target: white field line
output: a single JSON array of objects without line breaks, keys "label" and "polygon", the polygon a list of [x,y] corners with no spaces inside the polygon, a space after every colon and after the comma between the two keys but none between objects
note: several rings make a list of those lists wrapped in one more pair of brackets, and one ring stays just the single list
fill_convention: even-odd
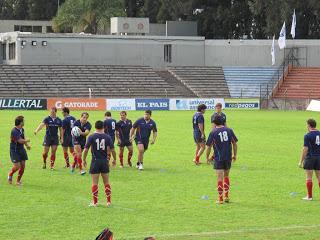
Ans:
[{"label": "white field line", "polygon": [[[169,239],[179,237],[212,237],[220,235],[226,235],[241,234],[245,233],[266,232],[280,231],[289,230],[294,230],[305,229],[305,230],[309,229],[320,228],[320,224],[318,225],[308,225],[310,226],[302,225],[296,225],[280,227],[264,228],[256,228],[237,230],[217,231],[212,232],[192,233],[183,233],[156,235],[154,236],[158,239]],[[145,236],[129,236],[122,239],[142,239],[150,235],[146,234]]]}]

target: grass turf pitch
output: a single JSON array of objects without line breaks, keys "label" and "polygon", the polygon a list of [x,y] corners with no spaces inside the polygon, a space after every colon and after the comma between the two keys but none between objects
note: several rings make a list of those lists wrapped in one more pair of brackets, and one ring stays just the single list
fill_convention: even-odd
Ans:
[{"label": "grass turf pitch", "polygon": [[[32,135],[34,129],[48,113],[44,111],[0,111],[1,126],[0,139],[1,148],[0,153],[0,239],[12,239],[16,236],[26,239],[93,239],[105,227],[111,227],[116,239],[142,239],[150,234],[160,239],[317,239],[320,235],[320,203],[319,188],[314,180],[314,202],[304,202],[300,199],[305,196],[305,179],[303,171],[297,167],[303,142],[303,136],[306,131],[305,120],[310,117],[318,119],[318,114],[310,112],[251,111],[227,111],[228,125],[233,128],[239,140],[239,150],[238,159],[231,171],[231,203],[217,206],[215,202],[217,196],[215,175],[212,167],[204,164],[198,167],[193,165],[194,147],[191,122],[193,112],[164,111],[152,113],[157,124],[159,132],[157,143],[146,152],[143,172],[138,172],[135,168],[111,169],[110,179],[112,188],[112,199],[113,203],[112,207],[100,206],[93,209],[88,207],[91,197],[91,181],[88,175],[71,174],[64,166],[64,161],[61,146],[58,150],[55,171],[42,170],[42,143],[44,130],[36,136]],[[9,186],[5,181],[11,164],[9,157],[9,135],[15,117],[21,114],[25,116],[26,124],[26,136],[31,139],[32,148],[23,179],[24,187]],[[90,112],[89,122],[93,123],[97,120],[103,118],[103,112]],[[143,112],[129,112],[128,116],[132,121],[141,116]],[[209,121],[211,112],[205,113],[207,137],[210,129]],[[100,182],[99,201],[105,203],[103,188]],[[77,118],[80,112],[71,112]],[[132,161],[136,163],[136,150]],[[114,112],[114,117],[118,119],[118,113]],[[201,162],[205,162],[204,155]]]}]

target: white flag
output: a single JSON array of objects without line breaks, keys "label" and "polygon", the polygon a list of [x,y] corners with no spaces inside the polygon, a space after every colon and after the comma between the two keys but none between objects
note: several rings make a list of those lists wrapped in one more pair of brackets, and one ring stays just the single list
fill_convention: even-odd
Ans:
[{"label": "white flag", "polygon": [[276,64],[275,63],[275,36],[273,36],[273,40],[271,50],[272,61],[272,65]]},{"label": "white flag", "polygon": [[295,9],[292,17],[292,20],[291,33],[293,40],[295,37],[296,23],[296,18]]},{"label": "white flag", "polygon": [[286,47],[286,30],[285,21],[281,29],[279,38],[278,40],[279,48],[282,49]]}]

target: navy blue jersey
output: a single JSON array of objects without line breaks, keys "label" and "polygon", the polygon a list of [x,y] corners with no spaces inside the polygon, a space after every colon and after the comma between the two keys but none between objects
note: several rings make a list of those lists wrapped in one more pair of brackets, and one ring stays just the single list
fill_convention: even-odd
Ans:
[{"label": "navy blue jersey", "polygon": [[157,132],[157,127],[155,122],[151,119],[147,122],[146,121],[144,118],[140,118],[133,124],[133,128],[137,129],[136,138],[139,139],[149,139],[150,137],[151,131]]},{"label": "navy blue jersey", "polygon": [[115,135],[116,127],[116,120],[112,119],[107,119],[104,121],[104,125],[105,133],[112,137],[116,136]]},{"label": "navy blue jersey", "polygon": [[226,120],[227,120],[226,116],[223,112],[219,113],[215,112],[211,117],[211,123],[213,123],[215,117],[217,116],[221,116],[222,120],[223,120],[223,124],[221,125],[225,125],[226,124]]},{"label": "navy blue jersey", "polygon": [[[74,124],[74,126],[76,126],[81,129],[82,132],[86,132],[84,131],[88,130],[90,131],[92,127],[90,123],[91,122],[88,122],[83,125],[81,124],[80,120],[77,120]],[[84,141],[85,143],[86,137],[87,136],[82,136],[82,135],[78,137],[77,138],[79,142],[83,142]]]},{"label": "navy blue jersey", "polygon": [[110,136],[104,133],[95,133],[90,136],[89,137],[85,146],[85,148],[89,149],[91,146],[92,160],[93,161],[94,161],[98,159],[101,160],[106,160],[107,162],[108,157],[107,148],[113,149],[114,147],[113,141],[112,140]]},{"label": "navy blue jersey", "polygon": [[20,139],[25,139],[24,133],[24,129],[23,128],[19,129],[15,127],[15,128],[12,129],[11,134],[10,150],[15,151],[24,149],[24,144],[21,144],[17,141]]},{"label": "navy blue jersey", "polygon": [[237,142],[238,140],[234,133],[232,129],[225,127],[221,127],[223,128],[216,128],[212,130],[209,136],[206,144],[209,146],[213,145],[214,151],[215,161],[231,161],[232,159],[232,144],[233,142]]},{"label": "navy blue jersey", "polygon": [[62,126],[62,122],[60,118],[57,118],[59,117],[53,119],[52,117],[48,116],[43,121],[43,122],[46,126],[46,135],[50,137],[57,137],[58,135],[58,128]]},{"label": "navy blue jersey", "polygon": [[307,156],[310,157],[316,156],[320,156],[320,131],[316,130],[312,130],[314,131],[311,131],[304,136],[304,146],[307,147],[308,147],[308,152]]},{"label": "navy blue jersey", "polygon": [[199,127],[198,124],[204,124],[204,118],[202,113],[198,112],[196,112],[193,116],[192,120],[193,126],[194,133],[195,132],[201,132]]},{"label": "navy blue jersey", "polygon": [[64,137],[72,136],[71,135],[71,131],[73,127],[75,122],[76,122],[76,120],[73,116],[67,115],[69,116],[66,116],[62,122],[62,127],[64,130]]},{"label": "navy blue jersey", "polygon": [[117,122],[116,127],[117,131],[119,132],[119,136],[121,140],[129,139],[130,137],[130,131],[132,127],[132,121],[128,119],[125,121],[123,121],[121,120]]}]

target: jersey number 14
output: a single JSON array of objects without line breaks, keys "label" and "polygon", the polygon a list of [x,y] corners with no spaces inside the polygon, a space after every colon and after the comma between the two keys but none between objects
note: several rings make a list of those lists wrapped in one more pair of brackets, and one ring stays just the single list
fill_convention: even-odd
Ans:
[{"label": "jersey number 14", "polygon": [[96,139],[97,149],[98,150],[105,150],[105,139]]}]

